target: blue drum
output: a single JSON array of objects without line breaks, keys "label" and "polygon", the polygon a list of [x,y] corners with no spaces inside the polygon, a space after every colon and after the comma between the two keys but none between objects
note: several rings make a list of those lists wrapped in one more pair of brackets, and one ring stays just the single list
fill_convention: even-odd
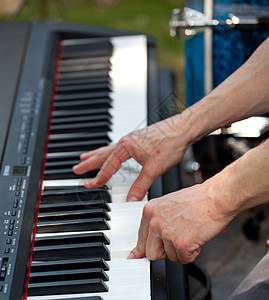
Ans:
[{"label": "blue drum", "polygon": [[[246,61],[253,52],[269,35],[269,28],[268,24],[269,14],[269,0],[207,0],[203,1],[187,0],[185,6],[204,13],[207,2],[211,2],[213,20],[214,19],[224,23],[227,19],[231,18],[231,14],[235,16],[242,16],[246,18],[251,18],[256,17],[260,24],[256,25],[250,24],[243,26],[233,26],[217,25],[211,27],[211,40],[209,44],[210,49],[208,48],[206,34],[202,32],[192,37],[185,40],[185,51],[186,63],[185,68],[186,102],[188,107],[206,95],[210,90],[206,82],[208,76],[211,77],[211,89],[217,86]],[[209,71],[205,59],[207,53],[210,52],[211,67]]]}]

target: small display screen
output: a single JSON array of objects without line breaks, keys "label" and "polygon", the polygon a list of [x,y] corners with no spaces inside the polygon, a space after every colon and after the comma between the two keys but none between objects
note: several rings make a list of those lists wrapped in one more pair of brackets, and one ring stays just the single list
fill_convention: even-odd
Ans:
[{"label": "small display screen", "polygon": [[12,174],[15,176],[25,176],[27,175],[28,167],[26,166],[15,166],[14,165]]}]

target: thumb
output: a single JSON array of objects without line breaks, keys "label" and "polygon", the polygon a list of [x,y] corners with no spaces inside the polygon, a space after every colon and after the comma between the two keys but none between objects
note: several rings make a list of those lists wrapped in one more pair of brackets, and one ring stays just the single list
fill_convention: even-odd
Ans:
[{"label": "thumb", "polygon": [[138,249],[137,245],[130,253],[127,259],[140,259],[145,257],[145,252]]}]

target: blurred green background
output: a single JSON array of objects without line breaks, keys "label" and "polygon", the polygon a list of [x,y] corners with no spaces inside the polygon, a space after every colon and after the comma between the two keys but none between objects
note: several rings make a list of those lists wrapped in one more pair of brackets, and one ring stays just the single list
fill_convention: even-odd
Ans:
[{"label": "blurred green background", "polygon": [[5,1],[9,5],[13,1],[22,3],[17,11],[13,15],[7,16],[2,15],[1,19],[23,20],[34,21],[53,21],[77,23],[96,25],[149,34],[155,37],[157,45],[158,56],[158,60],[160,67],[167,67],[173,69],[176,79],[176,86],[175,91],[180,98],[184,100],[184,65],[183,42],[169,36],[169,21],[172,10],[177,7],[182,8],[184,4],[184,0],[90,0],[0,0],[3,6]]}]

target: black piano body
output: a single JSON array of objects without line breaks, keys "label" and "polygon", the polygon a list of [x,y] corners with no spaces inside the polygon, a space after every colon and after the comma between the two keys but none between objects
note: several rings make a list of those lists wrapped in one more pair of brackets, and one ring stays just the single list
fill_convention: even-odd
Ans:
[{"label": "black piano body", "polygon": [[[50,23],[0,22],[0,29],[0,132],[0,146],[1,164],[0,187],[0,220],[1,224],[0,241],[0,262],[1,266],[0,281],[0,299],[16,300],[25,298],[25,293],[35,230],[37,210],[39,203],[45,156],[53,95],[54,91],[55,71],[58,54],[58,47],[61,40],[88,38],[92,39],[131,35],[135,34],[104,28],[70,24]],[[180,264],[176,264],[164,260],[151,263],[151,299],[188,299],[188,284],[186,268]],[[160,119],[160,114],[155,112],[159,106],[160,92],[157,88],[159,77],[154,40],[147,36],[147,96],[148,124],[154,123]],[[156,180],[149,191],[149,198],[157,197],[179,188],[178,171],[172,169],[169,173]],[[169,182],[169,187],[163,186],[163,182]],[[160,86],[170,87],[169,83]],[[173,180],[168,179],[170,175]]]}]

